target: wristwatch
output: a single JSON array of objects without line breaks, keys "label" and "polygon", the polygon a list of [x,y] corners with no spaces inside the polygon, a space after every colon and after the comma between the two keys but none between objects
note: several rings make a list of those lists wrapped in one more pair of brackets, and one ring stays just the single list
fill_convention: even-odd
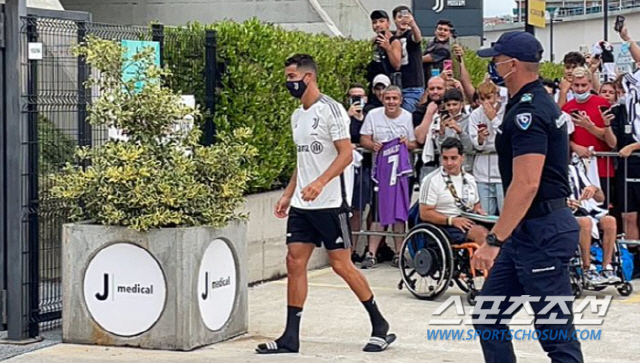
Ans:
[{"label": "wristwatch", "polygon": [[504,243],[504,241],[500,241],[494,233],[489,233],[486,238],[486,241],[489,246],[497,247],[501,248]]}]

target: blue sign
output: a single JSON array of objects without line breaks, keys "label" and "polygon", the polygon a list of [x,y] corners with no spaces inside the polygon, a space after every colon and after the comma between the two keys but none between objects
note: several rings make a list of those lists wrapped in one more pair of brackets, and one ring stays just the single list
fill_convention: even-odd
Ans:
[{"label": "blue sign", "polygon": [[[152,48],[154,51],[154,62],[156,66],[160,67],[160,46],[159,42],[153,41],[123,40],[120,42],[125,51],[125,58],[123,64],[123,68],[122,79],[124,83],[136,77],[137,72],[139,71],[139,63],[133,61],[133,57],[137,54],[141,52],[146,48]],[[138,81],[135,85],[135,90],[140,91],[144,85],[144,81]]]}]

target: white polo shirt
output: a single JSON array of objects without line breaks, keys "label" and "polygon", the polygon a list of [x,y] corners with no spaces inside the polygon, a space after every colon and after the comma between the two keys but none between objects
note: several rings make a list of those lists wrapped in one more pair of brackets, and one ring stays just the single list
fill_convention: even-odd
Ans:
[{"label": "white polo shirt", "polygon": [[[437,212],[447,216],[456,217],[460,215],[462,211],[456,204],[453,196],[447,186],[445,179],[446,174],[441,166],[425,177],[422,182],[420,190],[420,196],[419,203],[434,207]],[[463,203],[472,209],[479,201],[479,195],[476,180],[470,173],[464,173],[464,177],[467,183],[466,187],[463,182],[463,174],[451,177],[456,193]]]}]

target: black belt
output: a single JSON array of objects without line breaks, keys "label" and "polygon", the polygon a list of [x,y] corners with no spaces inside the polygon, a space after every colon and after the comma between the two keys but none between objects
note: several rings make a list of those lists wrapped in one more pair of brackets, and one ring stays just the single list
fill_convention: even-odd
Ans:
[{"label": "black belt", "polygon": [[557,199],[552,199],[538,202],[534,202],[525,215],[524,219],[528,219],[541,217],[551,213],[556,210],[564,208],[568,208],[566,198],[555,198]]}]

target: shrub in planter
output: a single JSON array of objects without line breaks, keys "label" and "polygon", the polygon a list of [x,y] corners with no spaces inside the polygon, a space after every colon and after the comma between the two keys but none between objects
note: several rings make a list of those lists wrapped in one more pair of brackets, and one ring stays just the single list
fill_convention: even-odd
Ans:
[{"label": "shrub in planter", "polygon": [[[92,220],[98,224],[124,226],[143,231],[151,228],[206,225],[218,228],[239,217],[237,210],[250,177],[250,170],[246,165],[256,154],[255,149],[245,143],[252,136],[248,128],[238,128],[231,132],[220,134],[218,142],[212,148],[199,145],[200,131],[198,126],[175,131],[176,121],[192,118],[199,119],[199,113],[182,104],[180,96],[162,85],[159,79],[170,75],[167,70],[155,67],[151,50],[142,52],[132,59],[140,65],[136,76],[126,82],[122,82],[123,50],[119,43],[92,38],[76,49],[76,54],[85,56],[89,64],[100,71],[100,77],[91,79],[88,84],[99,87],[101,95],[89,108],[89,121],[93,124],[120,129],[127,140],[111,140],[98,147],[78,149],[78,164],[69,164],[57,175],[53,176],[54,186],[51,191],[53,197],[62,199],[72,210],[71,217],[75,220]],[[144,86],[138,91],[135,86],[138,81],[144,81]]]},{"label": "shrub in planter", "polygon": [[[59,173],[52,177],[54,184],[50,191],[51,197],[68,207],[74,220],[92,220],[88,223],[67,224],[63,228],[62,267],[63,271],[63,338],[64,342],[165,349],[188,350],[243,334],[248,328],[246,229],[238,212],[251,172],[247,162],[256,155],[256,149],[245,144],[252,134],[244,127],[220,134],[216,145],[205,147],[199,144],[201,133],[192,120],[199,120],[199,113],[183,104],[179,95],[159,81],[170,73],[154,65],[152,49],[145,50],[126,62],[121,44],[90,37],[74,51],[101,74],[87,84],[100,89],[100,96],[89,108],[89,120],[92,124],[120,129],[122,137],[93,148],[82,148],[77,151],[77,164],[69,164]],[[122,72],[136,63],[135,76],[123,83]]]}]

